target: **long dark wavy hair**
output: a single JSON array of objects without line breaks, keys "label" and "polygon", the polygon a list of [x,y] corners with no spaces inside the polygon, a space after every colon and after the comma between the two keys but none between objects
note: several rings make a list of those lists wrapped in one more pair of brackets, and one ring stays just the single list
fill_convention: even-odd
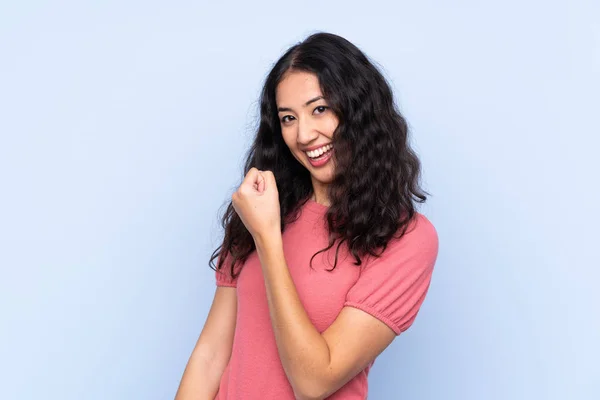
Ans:
[{"label": "long dark wavy hair", "polygon": [[[337,241],[334,268],[337,264],[339,248],[344,242],[355,260],[355,265],[361,265],[361,257],[367,254],[377,257],[384,251],[392,238],[403,236],[416,212],[415,203],[425,203],[427,193],[419,187],[420,162],[409,144],[407,123],[395,105],[392,92],[384,77],[361,50],[344,38],[330,33],[318,32],[288,49],[276,63],[266,78],[260,98],[260,122],[255,138],[245,160],[244,175],[253,167],[274,172],[278,189],[281,214],[281,231],[297,218],[299,209],[310,197],[313,191],[310,173],[292,154],[283,139],[276,104],[276,88],[287,72],[300,71],[312,73],[317,76],[324,97],[339,122],[332,139],[335,170],[333,180],[327,188],[330,205],[326,217],[329,234],[329,245],[312,256],[310,264],[316,255],[331,249]],[[214,270],[214,259],[219,259],[216,269],[221,269],[226,258],[230,260],[229,265],[231,276],[237,277],[244,262],[255,249],[254,240],[229,202],[221,222],[225,232],[223,242],[212,254],[209,264]]]}]

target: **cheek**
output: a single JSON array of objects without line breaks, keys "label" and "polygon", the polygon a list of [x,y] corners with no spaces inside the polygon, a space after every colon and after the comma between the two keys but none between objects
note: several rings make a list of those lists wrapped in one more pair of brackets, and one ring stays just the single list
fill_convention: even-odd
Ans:
[{"label": "cheek", "polygon": [[294,157],[298,158],[300,156],[299,153],[303,153],[297,148],[295,133],[290,130],[288,130],[282,129],[282,136],[285,143]]},{"label": "cheek", "polygon": [[338,125],[338,120],[334,117],[330,117],[332,118],[328,118],[325,122],[325,126],[323,128],[323,132],[327,134],[329,137],[333,136],[333,134]]},{"label": "cheek", "polygon": [[293,150],[294,146],[293,144],[293,140],[290,133],[286,129],[282,128],[282,136],[285,143],[290,150]]}]

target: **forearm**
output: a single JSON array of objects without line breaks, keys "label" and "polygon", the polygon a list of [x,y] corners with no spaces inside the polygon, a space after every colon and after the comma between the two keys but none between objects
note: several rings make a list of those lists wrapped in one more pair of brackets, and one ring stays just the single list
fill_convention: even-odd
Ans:
[{"label": "forearm", "polygon": [[191,355],[182,377],[181,382],[176,395],[175,400],[214,400],[219,388],[220,379],[226,365],[222,363],[212,362],[206,357],[195,352]]},{"label": "forearm", "polygon": [[325,390],[323,382],[327,372],[330,361],[330,352],[327,343],[311,322],[299,298],[287,266],[284,255],[281,234],[277,233],[255,241],[264,276],[268,303],[271,320],[279,353],[285,372],[297,395],[300,394],[309,398],[314,397]]}]

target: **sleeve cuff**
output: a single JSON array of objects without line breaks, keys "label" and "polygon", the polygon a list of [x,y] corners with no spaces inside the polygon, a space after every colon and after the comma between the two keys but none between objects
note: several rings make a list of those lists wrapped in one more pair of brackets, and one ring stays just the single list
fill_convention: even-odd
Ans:
[{"label": "sleeve cuff", "polygon": [[384,323],[393,330],[396,335],[399,335],[402,331],[398,325],[390,318],[381,313],[372,307],[368,305],[350,301],[346,301],[344,305],[358,309],[363,311],[367,313],[376,318]]}]

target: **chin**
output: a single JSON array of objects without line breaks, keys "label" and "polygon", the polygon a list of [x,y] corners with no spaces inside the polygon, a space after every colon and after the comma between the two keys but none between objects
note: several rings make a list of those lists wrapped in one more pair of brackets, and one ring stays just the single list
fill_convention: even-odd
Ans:
[{"label": "chin", "polygon": [[299,158],[304,155],[302,154],[296,156],[296,159],[310,172],[312,179],[313,179],[323,184],[328,184],[332,182],[334,177],[334,168],[330,165],[325,168],[315,168],[302,159]]},{"label": "chin", "polygon": [[327,171],[329,172],[321,173],[311,173],[312,178],[317,181],[323,184],[330,184],[333,180],[333,171]]}]

